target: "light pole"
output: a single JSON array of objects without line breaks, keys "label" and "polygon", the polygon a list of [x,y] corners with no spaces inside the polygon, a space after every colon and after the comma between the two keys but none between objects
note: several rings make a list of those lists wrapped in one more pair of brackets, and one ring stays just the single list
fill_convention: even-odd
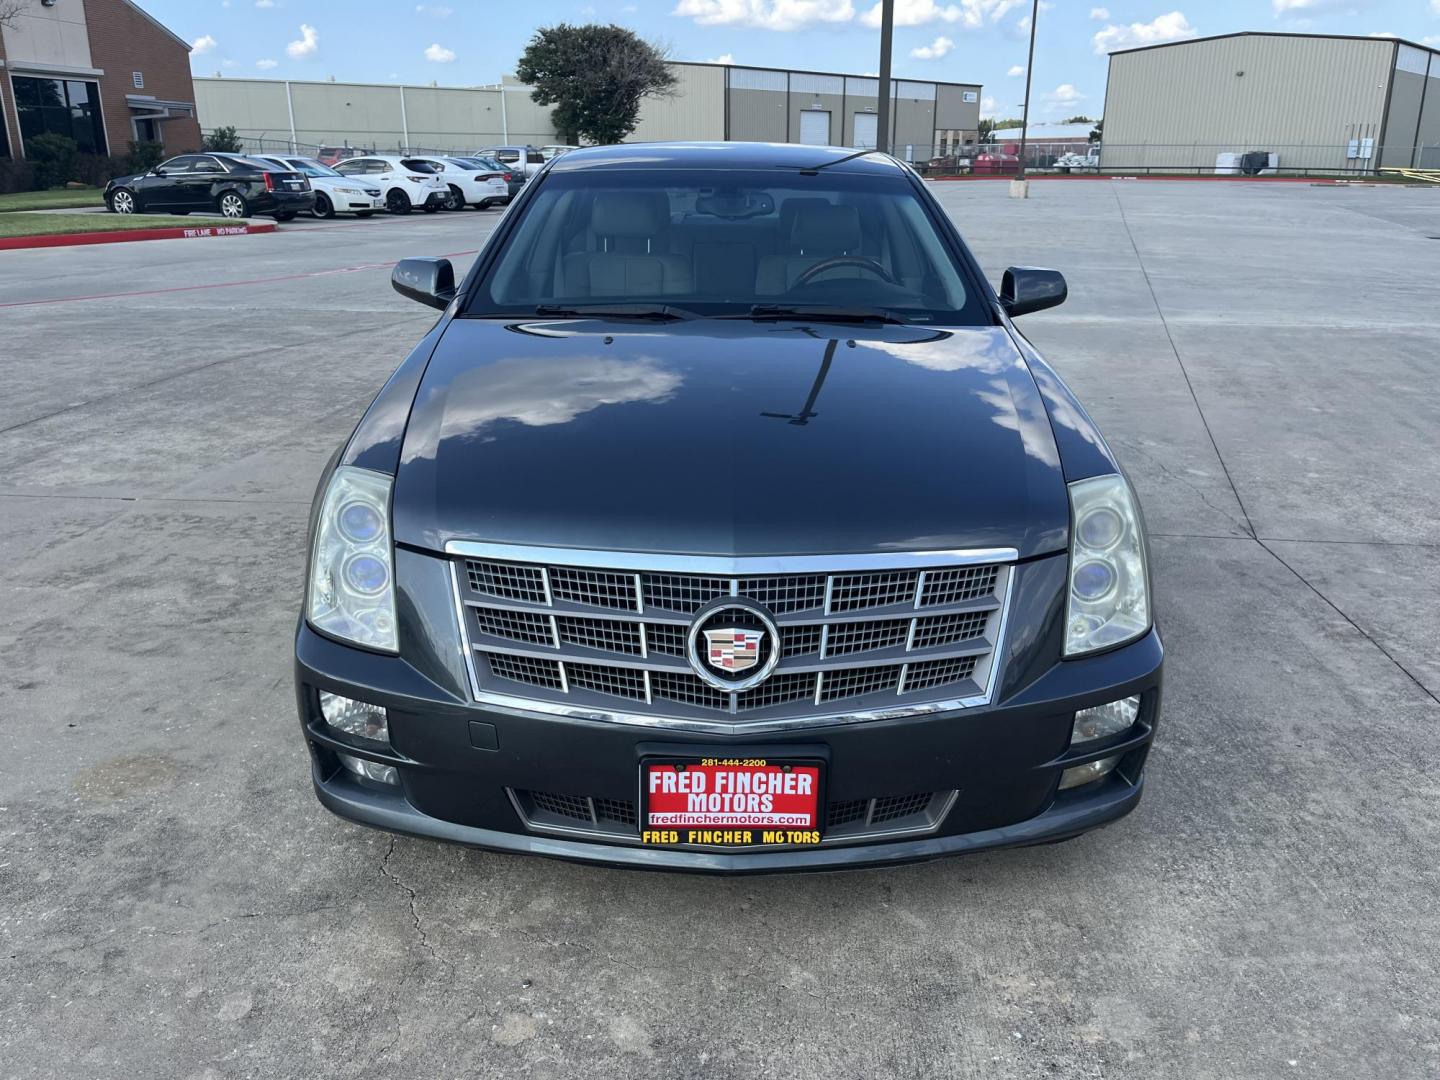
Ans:
[{"label": "light pole", "polygon": [[881,51],[879,69],[877,136],[877,150],[888,154],[890,148],[891,57],[893,40],[894,0],[881,0]]},{"label": "light pole", "polygon": [[1026,176],[1026,153],[1028,137],[1028,115],[1031,93],[1035,41],[1038,18],[1038,8],[1039,0],[1033,0],[1032,7],[1029,46],[1026,69],[1026,87],[1022,117],[1022,134],[1017,175],[1010,187],[1011,196],[1017,198],[1028,198],[1028,180]]}]

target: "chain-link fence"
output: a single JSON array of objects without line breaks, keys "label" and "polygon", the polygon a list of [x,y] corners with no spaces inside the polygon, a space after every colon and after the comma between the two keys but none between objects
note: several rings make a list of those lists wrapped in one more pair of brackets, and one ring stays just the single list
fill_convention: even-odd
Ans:
[{"label": "chain-link fence", "polygon": [[[1375,139],[1356,139],[1340,144],[1142,144],[1087,143],[1083,141],[1027,142],[1024,147],[1025,172],[1030,175],[1078,174],[1206,176],[1374,177],[1383,169],[1440,170],[1440,145],[1381,144]],[[980,144],[915,165],[926,175],[1013,175],[1019,171],[1021,146],[1017,141]]]}]

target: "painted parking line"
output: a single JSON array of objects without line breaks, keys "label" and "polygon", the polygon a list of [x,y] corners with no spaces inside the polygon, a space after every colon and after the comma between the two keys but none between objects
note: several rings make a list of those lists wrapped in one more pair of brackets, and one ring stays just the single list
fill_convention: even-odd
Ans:
[{"label": "painted parking line", "polygon": [[[261,278],[111,293],[7,302],[0,303],[0,309],[28,306],[39,306],[65,303],[141,297],[236,287],[253,286],[301,280],[369,270],[393,268],[399,260],[387,261]],[[447,254],[440,257],[453,258],[476,254],[479,249],[468,249]]]}]

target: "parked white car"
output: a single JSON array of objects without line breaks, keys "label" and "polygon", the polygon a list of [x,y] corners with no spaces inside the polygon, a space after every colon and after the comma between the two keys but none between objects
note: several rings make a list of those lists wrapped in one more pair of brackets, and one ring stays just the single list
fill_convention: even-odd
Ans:
[{"label": "parked white car", "polygon": [[249,154],[250,157],[273,163],[281,168],[300,172],[308,178],[316,196],[312,213],[318,218],[331,218],[337,213],[355,213],[357,217],[369,217],[386,207],[381,188],[364,178],[346,177],[315,159],[297,156],[266,154]]},{"label": "parked white car", "polygon": [[380,186],[386,209],[395,214],[408,214],[416,206],[430,214],[443,208],[450,196],[449,188],[432,167],[423,161],[400,156],[368,155],[342,161],[335,168],[342,176],[360,178],[372,186]]},{"label": "parked white car", "polygon": [[459,210],[471,205],[483,210],[495,205],[503,205],[509,203],[510,195],[503,172],[488,170],[475,162],[461,158],[445,157],[418,157],[404,159],[408,162],[419,161],[429,165],[440,174],[448,189],[447,210]]},{"label": "parked white car", "polygon": [[493,158],[506,167],[524,175],[528,178],[538,172],[546,163],[546,159],[540,150],[533,146],[495,146],[478,150],[471,156]]},{"label": "parked white car", "polygon": [[576,147],[569,145],[552,144],[543,146],[539,148],[542,156],[546,161],[576,148]]}]

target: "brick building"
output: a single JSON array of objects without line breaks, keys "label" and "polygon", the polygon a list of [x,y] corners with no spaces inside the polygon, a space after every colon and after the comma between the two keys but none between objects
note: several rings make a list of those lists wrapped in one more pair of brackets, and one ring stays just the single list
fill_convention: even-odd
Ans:
[{"label": "brick building", "polygon": [[51,131],[73,138],[83,153],[124,155],[132,141],[158,141],[171,153],[198,148],[201,140],[189,63],[190,46],[129,0],[29,0],[11,26],[0,28],[0,157],[25,157],[25,140]]}]

